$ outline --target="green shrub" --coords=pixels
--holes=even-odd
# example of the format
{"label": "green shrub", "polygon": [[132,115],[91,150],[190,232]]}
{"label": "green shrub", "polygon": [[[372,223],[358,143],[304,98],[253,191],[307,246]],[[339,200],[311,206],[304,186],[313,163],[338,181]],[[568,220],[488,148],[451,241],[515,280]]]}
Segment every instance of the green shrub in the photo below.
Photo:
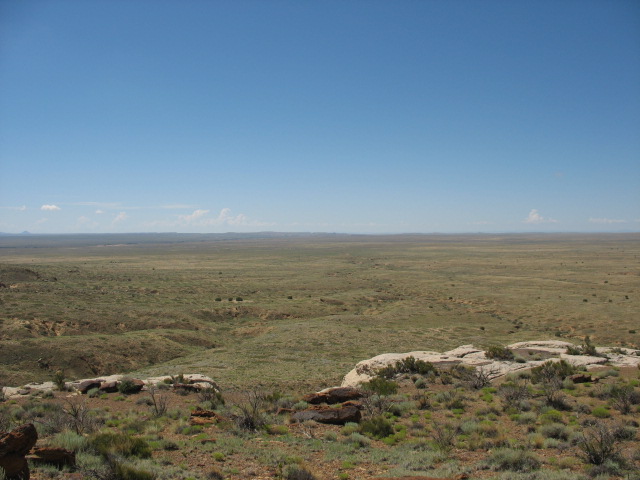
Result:
{"label": "green shrub", "polygon": [[500,360],[504,360],[506,361],[515,359],[514,353],[508,348],[503,346],[495,345],[487,348],[485,352],[485,356],[490,359]]}
{"label": "green shrub", "polygon": [[282,476],[282,480],[316,480],[316,478],[310,471],[303,467],[298,465],[292,464],[294,465],[288,465],[283,469]]}
{"label": "green shrub", "polygon": [[98,453],[105,457],[108,457],[113,454],[117,454],[126,457],[150,458],[151,454],[151,449],[149,445],[144,439],[121,433],[106,432],[95,434],[89,438],[89,445]]}
{"label": "green shrub", "polygon": [[531,379],[533,383],[539,384],[553,378],[559,378],[561,382],[567,377],[576,373],[576,368],[564,360],[557,361],[559,362],[548,361],[541,365],[532,369],[531,370]]}
{"label": "green shrub", "polygon": [[593,409],[591,413],[594,416],[598,418],[607,418],[611,417],[611,414],[609,410],[605,407],[600,406]]}
{"label": "green shrub", "polygon": [[548,423],[550,424],[543,425],[539,428],[539,432],[546,438],[551,438],[561,440],[568,440],[571,434],[571,430],[563,424],[559,423]]}
{"label": "green shrub", "polygon": [[488,462],[491,467],[496,470],[506,470],[526,472],[538,469],[540,467],[541,463],[538,457],[534,454],[528,451],[524,450],[508,448],[499,448],[492,451],[488,459]]}
{"label": "green shrub", "polygon": [[119,392],[126,395],[137,393],[139,390],[139,386],[135,383],[134,383],[133,379],[124,377],[120,381],[117,387]]}
{"label": "green shrub", "polygon": [[375,394],[383,396],[384,395],[391,395],[396,394],[398,389],[398,385],[394,382],[385,378],[381,377],[375,377],[368,382],[362,384],[362,388]]}
{"label": "green shrub", "polygon": [[115,472],[117,480],[153,480],[157,477],[153,473],[143,469],[137,468],[131,465],[117,462],[115,465]]}
{"label": "green shrub", "polygon": [[578,442],[578,446],[581,450],[586,461],[594,465],[601,465],[610,460],[615,460],[619,455],[618,439],[616,438],[615,429],[603,422],[597,421],[594,425],[584,430],[582,437]]}
{"label": "green shrub", "polygon": [[371,418],[362,422],[360,427],[362,433],[371,437],[379,439],[392,435],[394,432],[393,423],[384,417],[385,416],[380,415]]}
{"label": "green shrub", "polygon": [[415,374],[426,375],[437,371],[432,363],[417,359],[411,356],[395,362],[395,363],[386,367],[382,368],[376,372],[377,376],[385,378],[392,378],[398,374]]}
{"label": "green shrub", "polygon": [[65,375],[63,370],[57,370],[54,374],[53,378],[53,382],[58,390],[61,391],[65,391],[68,389],[67,388],[65,380]]}

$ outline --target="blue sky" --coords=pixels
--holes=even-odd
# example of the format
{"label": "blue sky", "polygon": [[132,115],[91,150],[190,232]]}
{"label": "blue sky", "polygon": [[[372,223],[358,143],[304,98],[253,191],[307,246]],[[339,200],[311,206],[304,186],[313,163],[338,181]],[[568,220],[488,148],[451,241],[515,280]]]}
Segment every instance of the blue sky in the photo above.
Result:
{"label": "blue sky", "polygon": [[18,1],[0,0],[0,231],[44,233],[173,231],[188,232],[298,231],[364,233],[443,232],[640,231],[640,3],[636,1],[310,1],[96,0]]}

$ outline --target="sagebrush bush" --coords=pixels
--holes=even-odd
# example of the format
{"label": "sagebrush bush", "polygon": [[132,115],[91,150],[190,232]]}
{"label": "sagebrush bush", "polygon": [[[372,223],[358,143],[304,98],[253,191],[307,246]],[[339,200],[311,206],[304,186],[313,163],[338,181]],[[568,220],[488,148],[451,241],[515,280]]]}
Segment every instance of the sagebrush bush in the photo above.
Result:
{"label": "sagebrush bush", "polygon": [[122,433],[103,432],[95,434],[88,439],[89,445],[98,453],[105,457],[115,454],[127,457],[149,458],[152,452],[148,443],[143,438],[135,437]]}
{"label": "sagebrush bush", "polygon": [[378,395],[392,395],[396,393],[398,389],[398,385],[394,382],[385,378],[381,377],[375,377],[368,382],[362,384],[362,388],[367,391],[371,392]]}
{"label": "sagebrush bush", "polygon": [[392,435],[394,432],[393,423],[382,415],[380,415],[371,418],[371,419],[361,422],[360,428],[361,432],[374,438],[380,439]]}
{"label": "sagebrush bush", "polygon": [[510,360],[514,360],[515,357],[513,353],[509,348],[502,346],[494,345],[487,348],[485,352],[485,356],[490,359],[500,360],[504,360],[506,361]]}
{"label": "sagebrush bush", "polygon": [[534,454],[526,450],[507,448],[499,448],[491,452],[487,461],[492,468],[496,470],[508,470],[522,472],[526,472],[538,469],[540,467],[541,463],[538,457]]}

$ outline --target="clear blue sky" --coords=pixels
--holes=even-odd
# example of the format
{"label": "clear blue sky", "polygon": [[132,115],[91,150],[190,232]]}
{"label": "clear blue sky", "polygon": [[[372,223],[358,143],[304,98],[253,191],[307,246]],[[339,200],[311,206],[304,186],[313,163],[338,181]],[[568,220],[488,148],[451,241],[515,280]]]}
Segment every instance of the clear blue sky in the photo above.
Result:
{"label": "clear blue sky", "polygon": [[179,232],[310,231],[376,233],[437,232],[640,231],[640,1],[315,1],[91,0],[22,1],[0,0],[0,231],[46,233],[175,231]]}

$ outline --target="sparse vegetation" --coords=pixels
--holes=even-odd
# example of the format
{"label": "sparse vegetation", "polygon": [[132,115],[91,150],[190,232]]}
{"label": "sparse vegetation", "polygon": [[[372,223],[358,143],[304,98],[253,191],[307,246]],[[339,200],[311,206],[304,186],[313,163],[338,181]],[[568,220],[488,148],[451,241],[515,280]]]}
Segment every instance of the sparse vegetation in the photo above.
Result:
{"label": "sparse vegetation", "polygon": [[[52,379],[52,372],[64,369],[67,380],[125,371],[137,378],[174,373],[173,380],[135,396],[125,391],[73,397],[58,390],[45,396],[34,390],[0,404],[0,431],[33,421],[43,443],[75,451],[79,476],[101,480],[123,478],[247,480],[258,476],[307,480],[412,475],[529,480],[582,480],[588,476],[633,478],[640,465],[637,421],[639,386],[639,369],[604,366],[580,381],[567,378],[578,371],[566,362],[548,362],[531,371],[491,381],[486,371],[453,366],[442,369],[409,356],[363,387],[362,420],[341,425],[291,421],[295,411],[316,407],[302,400],[302,394],[340,383],[342,376],[358,361],[378,353],[452,348],[469,342],[502,345],[533,338],[552,338],[563,318],[562,339],[586,338],[584,345],[621,345],[610,357],[633,346],[638,310],[633,299],[618,300],[637,286],[637,277],[619,274],[640,250],[634,245],[607,240],[577,249],[528,238],[499,245],[483,239],[461,271],[454,268],[468,243],[412,240],[400,249],[382,242],[259,242],[238,247],[230,243],[177,245],[169,256],[165,246],[125,246],[107,255],[96,249],[81,258],[62,252],[54,259],[43,250],[4,252],[3,262],[29,265],[29,271],[15,288],[0,290],[4,313],[0,319],[0,367],[4,386]],[[224,390],[185,388],[182,397],[169,383],[189,383],[177,372],[210,374]],[[600,258],[587,274],[583,267],[554,266],[567,259],[565,250]],[[598,286],[608,291],[594,297],[585,288],[604,271],[616,280]],[[59,478],[66,473],[33,465],[34,478]],[[543,352],[528,353],[514,348],[512,361],[547,358]],[[603,329],[598,311],[617,320]],[[449,278],[455,277],[456,297],[449,298]],[[524,254],[534,245],[539,253],[534,261]],[[26,359],[12,361],[18,344]],[[318,268],[301,269],[297,257]],[[518,274],[533,265],[525,282]],[[50,354],[53,339],[60,355]],[[499,276],[490,272],[502,261]]]}

